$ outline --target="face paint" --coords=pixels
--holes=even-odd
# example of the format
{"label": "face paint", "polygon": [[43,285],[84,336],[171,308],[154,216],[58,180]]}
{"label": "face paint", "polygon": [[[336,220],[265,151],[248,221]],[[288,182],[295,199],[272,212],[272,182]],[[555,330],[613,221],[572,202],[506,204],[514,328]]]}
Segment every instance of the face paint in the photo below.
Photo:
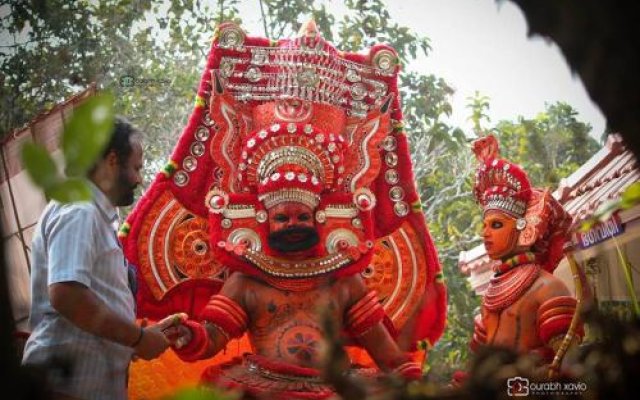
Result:
{"label": "face paint", "polygon": [[516,228],[516,219],[502,212],[492,210],[485,213],[483,221],[483,237],[486,250],[490,258],[495,260],[504,259],[512,255],[515,251],[518,235],[518,231]]}
{"label": "face paint", "polygon": [[270,231],[268,239],[269,244],[274,250],[287,253],[298,252],[308,250],[314,247],[319,241],[319,237],[314,225],[313,216],[313,210],[307,206],[296,202],[287,202],[276,205],[269,211],[269,225]]}
{"label": "face paint", "polygon": [[310,249],[319,242],[319,238],[318,234],[314,228],[304,227],[293,227],[270,233],[268,239],[269,244],[273,249],[284,253],[301,251]]}

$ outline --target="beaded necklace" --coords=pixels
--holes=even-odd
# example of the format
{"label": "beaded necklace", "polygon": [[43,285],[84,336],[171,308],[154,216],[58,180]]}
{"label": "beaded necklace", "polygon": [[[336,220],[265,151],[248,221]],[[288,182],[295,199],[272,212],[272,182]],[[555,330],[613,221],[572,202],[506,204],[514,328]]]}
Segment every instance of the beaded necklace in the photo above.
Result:
{"label": "beaded necklace", "polygon": [[491,279],[486,293],[484,297],[484,305],[488,311],[494,312],[498,312],[510,306],[516,301],[526,292],[539,276],[541,269],[540,265],[535,262],[535,255],[530,252],[525,252],[517,255],[507,260],[495,269],[496,273]]}
{"label": "beaded necklace", "polygon": [[530,263],[535,263],[536,259],[535,253],[528,251],[530,252],[526,252],[520,253],[504,261],[499,265],[493,268],[494,272],[498,274],[504,273],[519,265]]}

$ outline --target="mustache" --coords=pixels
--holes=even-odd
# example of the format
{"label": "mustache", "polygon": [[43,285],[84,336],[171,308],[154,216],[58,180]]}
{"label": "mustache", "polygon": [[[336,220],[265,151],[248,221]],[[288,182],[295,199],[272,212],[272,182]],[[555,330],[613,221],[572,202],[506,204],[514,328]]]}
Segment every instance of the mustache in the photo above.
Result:
{"label": "mustache", "polygon": [[[298,227],[294,226],[294,227],[287,228],[279,231],[270,233],[268,237],[268,244],[273,249],[283,253],[307,250],[319,243],[319,236],[316,230],[310,227]],[[302,239],[295,241],[290,241],[288,238],[289,235],[299,235]]]}

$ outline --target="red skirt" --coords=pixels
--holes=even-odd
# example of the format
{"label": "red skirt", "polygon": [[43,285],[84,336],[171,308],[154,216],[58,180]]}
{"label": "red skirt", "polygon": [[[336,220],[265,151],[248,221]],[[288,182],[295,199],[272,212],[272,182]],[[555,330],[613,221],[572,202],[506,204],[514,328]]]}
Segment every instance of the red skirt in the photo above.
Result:
{"label": "red skirt", "polygon": [[[225,363],[209,367],[203,372],[202,379],[203,383],[225,389],[242,391],[246,398],[267,399],[299,399],[316,400],[338,398],[332,386],[324,382],[321,371],[311,368],[306,368],[271,360],[261,356],[252,354],[247,354]],[[349,371],[358,375],[362,378],[375,378],[377,374],[375,370],[365,368]]]}

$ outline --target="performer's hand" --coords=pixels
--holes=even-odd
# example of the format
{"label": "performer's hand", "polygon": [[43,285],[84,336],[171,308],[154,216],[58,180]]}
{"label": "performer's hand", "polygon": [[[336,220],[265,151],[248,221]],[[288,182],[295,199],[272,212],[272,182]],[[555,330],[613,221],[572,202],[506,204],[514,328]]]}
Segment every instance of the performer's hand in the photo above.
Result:
{"label": "performer's hand", "polygon": [[191,341],[193,336],[191,330],[184,324],[181,323],[171,326],[164,330],[164,333],[170,342],[172,347],[179,349],[183,347]]}
{"label": "performer's hand", "polygon": [[150,360],[158,357],[168,348],[171,343],[164,333],[165,330],[181,323],[181,321],[187,317],[186,314],[181,313],[169,316],[151,326],[147,326],[146,320],[143,320],[142,325],[141,325],[144,332],[139,344],[135,348],[135,356],[146,360]]}

